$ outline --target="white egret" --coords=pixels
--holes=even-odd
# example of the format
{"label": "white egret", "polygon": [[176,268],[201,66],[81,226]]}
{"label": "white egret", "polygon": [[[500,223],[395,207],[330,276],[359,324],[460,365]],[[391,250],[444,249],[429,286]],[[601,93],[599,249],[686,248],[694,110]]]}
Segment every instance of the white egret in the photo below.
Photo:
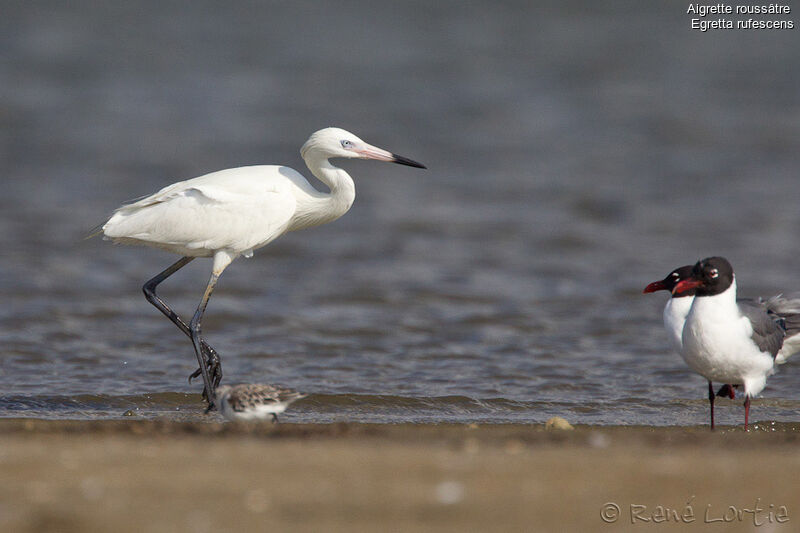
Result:
{"label": "white egret", "polygon": [[[335,157],[369,159],[392,162],[419,168],[427,168],[422,164],[368,144],[353,134],[339,128],[329,127],[313,133],[301,148],[301,155],[312,174],[330,189],[328,193],[318,191],[298,172],[285,166],[267,165],[226,169],[170,185],[150,196],[120,207],[97,232],[116,243],[152,246],[184,256],[146,283],[143,288],[146,298],[191,339],[200,367],[189,379],[202,375],[204,383],[204,395],[212,408],[214,401],[214,391],[222,376],[219,356],[201,336],[201,319],[220,275],[233,260],[240,256],[251,257],[254,250],[261,248],[285,233],[324,224],[342,216],[350,209],[355,197],[354,182],[346,171],[331,164],[328,159]],[[160,283],[197,257],[213,257],[212,274],[194,316],[187,325],[154,291]]]}

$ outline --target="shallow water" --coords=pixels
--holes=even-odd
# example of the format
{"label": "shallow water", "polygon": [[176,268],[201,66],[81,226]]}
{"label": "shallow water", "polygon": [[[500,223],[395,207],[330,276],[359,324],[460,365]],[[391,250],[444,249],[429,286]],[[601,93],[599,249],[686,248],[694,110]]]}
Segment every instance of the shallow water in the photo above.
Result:
{"label": "shallow water", "polygon": [[[683,7],[667,3],[571,2],[531,6],[526,3],[347,3],[322,7],[314,3],[170,3],[153,5],[7,3],[0,25],[0,162],[5,192],[0,198],[0,339],[0,416],[54,418],[201,417],[200,385],[186,380],[196,365],[190,343],[141,296],[141,284],[176,259],[167,253],[80,239],[120,203],[176,181],[228,166],[280,162],[307,173],[297,151],[310,132],[327,125],[343,126],[370,142],[425,163],[429,171],[361,161],[341,163],[355,178],[358,196],[351,212],[333,224],[284,237],[225,271],[208,309],[203,332],[223,357],[225,382],[277,382],[312,394],[283,415],[292,422],[541,422],[556,414],[578,423],[680,425],[706,423],[705,383],[670,352],[660,318],[666,295],[641,295],[642,287],[678,266],[708,255],[726,255],[735,266],[742,296],[798,291],[800,134],[800,49],[796,32],[692,32]],[[796,421],[799,406],[800,361],[782,366],[751,410],[755,420]],[[198,259],[165,283],[160,293],[183,314],[191,314],[201,295],[211,265]],[[735,425],[743,418],[740,401],[719,401],[718,423]]]}

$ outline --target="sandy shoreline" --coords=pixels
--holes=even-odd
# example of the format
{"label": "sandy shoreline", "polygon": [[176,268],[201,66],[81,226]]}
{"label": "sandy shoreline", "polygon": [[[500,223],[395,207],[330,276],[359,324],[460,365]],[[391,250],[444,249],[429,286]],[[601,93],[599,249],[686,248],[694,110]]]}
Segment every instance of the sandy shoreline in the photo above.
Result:
{"label": "sandy shoreline", "polygon": [[800,430],[788,423],[748,434],[729,427],[711,434],[706,428],[578,427],[575,431],[547,432],[543,426],[385,425],[345,424],[319,425],[235,425],[140,421],[69,422],[29,420],[0,420],[0,530],[5,531],[431,531],[451,531],[658,530],[794,531],[800,521],[797,481],[800,474]]}

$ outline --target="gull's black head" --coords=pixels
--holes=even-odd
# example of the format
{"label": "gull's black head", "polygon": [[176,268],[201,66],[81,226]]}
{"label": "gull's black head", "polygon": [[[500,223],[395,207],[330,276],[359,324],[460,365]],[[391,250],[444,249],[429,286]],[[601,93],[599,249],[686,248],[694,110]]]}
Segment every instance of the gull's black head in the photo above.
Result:
{"label": "gull's black head", "polygon": [[694,289],[689,289],[679,294],[674,292],[675,287],[677,286],[679,282],[688,278],[691,276],[693,267],[692,265],[687,265],[676,269],[671,272],[662,280],[651,283],[643,290],[643,293],[650,293],[662,290],[666,290],[672,293],[673,297],[679,297],[694,296],[695,292]]}
{"label": "gull's black head", "polygon": [[697,296],[711,296],[719,294],[725,291],[732,285],[734,278],[733,268],[725,258],[716,256],[704,259],[695,264],[689,278],[679,283],[675,291],[682,294],[685,291],[694,290]]}

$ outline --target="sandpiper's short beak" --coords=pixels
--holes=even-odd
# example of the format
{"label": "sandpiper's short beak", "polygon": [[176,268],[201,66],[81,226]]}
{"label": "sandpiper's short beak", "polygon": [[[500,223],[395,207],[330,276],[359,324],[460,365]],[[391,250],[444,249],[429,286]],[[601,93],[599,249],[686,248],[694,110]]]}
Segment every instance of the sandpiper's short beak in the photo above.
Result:
{"label": "sandpiper's short beak", "polygon": [[657,281],[647,285],[643,291],[643,293],[650,293],[662,290],[667,290],[667,288],[663,281]]}
{"label": "sandpiper's short beak", "polygon": [[704,283],[702,281],[690,278],[681,281],[673,288],[672,293],[673,295],[681,293],[698,287]]}
{"label": "sandpiper's short beak", "polygon": [[359,157],[366,159],[372,159],[382,161],[392,162],[413,167],[426,169],[427,167],[422,164],[405,157],[397,155],[387,151],[365,143],[363,147],[355,151],[361,156]]}

